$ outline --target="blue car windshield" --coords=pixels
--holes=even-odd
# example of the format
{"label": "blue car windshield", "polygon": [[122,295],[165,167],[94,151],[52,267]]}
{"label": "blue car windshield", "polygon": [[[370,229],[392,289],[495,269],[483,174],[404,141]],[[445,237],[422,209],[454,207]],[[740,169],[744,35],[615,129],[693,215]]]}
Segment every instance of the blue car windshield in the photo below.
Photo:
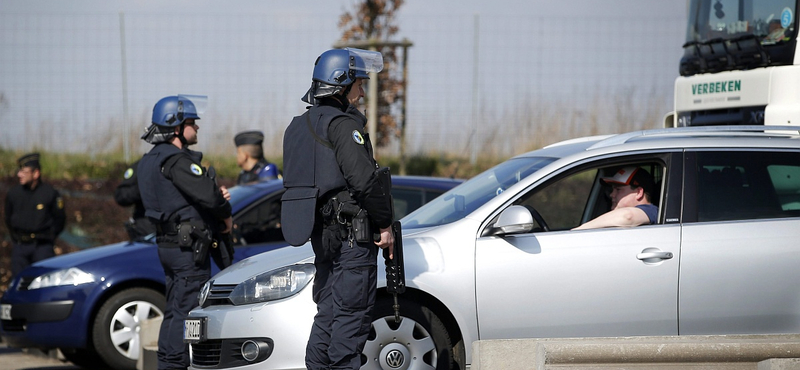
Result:
{"label": "blue car windshield", "polygon": [[532,174],[555,160],[557,158],[539,157],[517,157],[504,162],[478,175],[445,193],[406,216],[401,220],[403,228],[418,228],[435,226],[449,223],[461,219],[524,178]]}

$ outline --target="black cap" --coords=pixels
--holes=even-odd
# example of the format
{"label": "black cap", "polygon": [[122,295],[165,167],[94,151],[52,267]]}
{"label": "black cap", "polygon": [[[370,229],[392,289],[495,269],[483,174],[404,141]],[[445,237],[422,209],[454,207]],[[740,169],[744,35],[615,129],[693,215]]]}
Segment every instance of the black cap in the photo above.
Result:
{"label": "black cap", "polygon": [[235,144],[237,147],[241,145],[249,144],[254,145],[261,145],[264,138],[264,134],[260,131],[245,131],[237,134],[234,139]]}
{"label": "black cap", "polygon": [[18,163],[20,168],[25,167],[29,167],[35,169],[40,169],[39,158],[39,153],[30,153],[23,156],[18,159]]}

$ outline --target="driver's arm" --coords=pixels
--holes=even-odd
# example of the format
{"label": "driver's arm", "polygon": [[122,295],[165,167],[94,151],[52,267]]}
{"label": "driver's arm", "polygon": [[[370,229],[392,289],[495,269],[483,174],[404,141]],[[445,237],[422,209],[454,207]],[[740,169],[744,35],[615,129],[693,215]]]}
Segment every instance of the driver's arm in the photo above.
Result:
{"label": "driver's arm", "polygon": [[573,229],[574,230],[591,229],[613,227],[631,227],[649,223],[650,221],[647,215],[642,209],[635,207],[624,207],[610,211],[588,222]]}

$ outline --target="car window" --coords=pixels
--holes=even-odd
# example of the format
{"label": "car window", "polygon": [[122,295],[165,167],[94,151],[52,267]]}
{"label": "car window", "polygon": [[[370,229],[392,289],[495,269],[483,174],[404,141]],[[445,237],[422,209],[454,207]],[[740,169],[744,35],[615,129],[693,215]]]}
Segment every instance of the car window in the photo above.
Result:
{"label": "car window", "polygon": [[735,152],[731,151],[719,152],[697,152],[697,221],[720,221],[791,217],[800,216],[800,153],[782,152]]}
{"label": "car window", "polygon": [[563,178],[552,183],[537,191],[531,193],[514,204],[532,207],[539,213],[546,222],[551,230],[561,230],[573,228],[580,224],[590,196],[597,173],[597,169],[590,169]]}
{"label": "car window", "polygon": [[[538,187],[518,200],[514,204],[526,206],[530,210],[535,210],[547,224],[550,231],[569,230],[610,211],[612,206],[609,195],[611,189],[608,185],[601,183],[600,178],[613,175],[623,164],[610,166],[605,162],[602,167],[584,168],[576,172],[559,177],[555,180]],[[653,175],[656,186],[654,197],[651,202],[658,206],[660,202],[660,190],[665,168],[663,164],[654,162],[641,162],[637,163],[627,163],[623,166],[636,165]],[[533,231],[543,231],[542,226],[537,223]]]}
{"label": "car window", "polygon": [[393,200],[394,218],[399,219],[406,215],[412,210],[420,207],[423,203],[424,194],[422,190],[418,189],[404,188],[393,188],[392,191]]}
{"label": "car window", "polygon": [[235,245],[284,241],[280,225],[281,199],[280,195],[284,192],[280,192],[275,196],[271,196],[251,207],[236,215],[234,221],[234,231],[233,233]]}
{"label": "car window", "polygon": [[393,187],[392,190],[394,213],[394,219],[398,220],[405,216],[412,211],[420,207],[424,204],[444,193],[443,191],[427,190],[417,188]]}

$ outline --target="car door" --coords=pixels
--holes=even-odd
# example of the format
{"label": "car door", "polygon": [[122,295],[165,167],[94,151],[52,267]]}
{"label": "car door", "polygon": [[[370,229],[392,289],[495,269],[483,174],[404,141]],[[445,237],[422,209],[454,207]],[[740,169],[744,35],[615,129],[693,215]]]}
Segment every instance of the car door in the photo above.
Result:
{"label": "car door", "polygon": [[702,334],[799,333],[800,327],[800,254],[800,151],[760,151],[731,149],[687,152],[687,191],[680,280],[679,331],[681,335]]}
{"label": "car door", "polygon": [[[670,210],[662,203],[659,224],[629,228],[614,228],[590,230],[568,230],[596,216],[595,204],[602,204],[598,182],[598,167],[592,167],[544,184],[531,192],[530,197],[552,231],[537,231],[515,235],[479,237],[476,246],[476,297],[479,327],[481,339],[502,338],[652,335],[674,335],[678,333],[677,319],[678,262],[680,255],[680,224],[664,222]],[[680,166],[674,166],[676,170],[665,179],[674,182],[680,179]],[[528,203],[524,196],[517,203]],[[668,190],[675,186],[663,186]]]}

